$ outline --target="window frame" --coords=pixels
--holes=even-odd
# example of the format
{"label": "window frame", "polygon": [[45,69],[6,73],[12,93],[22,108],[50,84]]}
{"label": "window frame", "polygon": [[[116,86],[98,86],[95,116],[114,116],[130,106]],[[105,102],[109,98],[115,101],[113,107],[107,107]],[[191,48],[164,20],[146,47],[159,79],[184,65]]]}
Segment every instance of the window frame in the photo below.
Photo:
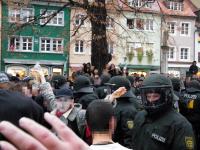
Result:
{"label": "window frame", "polygon": [[[83,17],[84,19],[85,15],[86,14],[78,13],[76,14],[75,15],[74,24],[77,28],[79,26],[84,27],[85,25],[85,19],[82,23],[81,25],[81,22]],[[78,25],[77,22],[76,21],[78,21]],[[77,18],[77,16],[78,16],[78,17]]]}
{"label": "window frame", "polygon": [[[145,20],[144,23],[144,30],[146,31],[153,32],[154,30],[154,20],[152,19],[147,19],[149,18],[145,19],[143,20]],[[147,20],[152,22],[150,23],[148,23],[148,27],[149,29],[147,29]],[[150,30],[151,26],[152,26],[152,30]],[[151,23],[152,23],[152,24],[151,25]]]}
{"label": "window frame", "polygon": [[[23,21],[22,14],[24,13],[21,13],[25,10],[31,10],[32,12],[33,17],[32,15],[33,18],[35,14],[35,9],[33,8],[24,8],[16,9],[8,8],[8,22],[13,23],[26,23],[30,21],[31,20],[26,21]],[[19,21],[16,20],[16,17],[14,21],[11,20],[11,11],[13,11],[14,10],[19,12]],[[31,16],[28,17],[28,15],[26,19],[30,18],[31,19]]]}
{"label": "window frame", "polygon": [[[179,60],[184,61],[189,61],[190,59],[190,47],[185,47],[181,46],[183,47],[179,47]],[[181,59],[181,49],[188,49],[188,55],[187,59]]]}
{"label": "window frame", "polygon": [[[64,51],[64,42],[64,38],[59,38],[45,37],[40,37],[39,51],[42,53],[61,53],[61,55]],[[56,40],[57,39],[62,41],[62,48],[63,50],[59,51],[54,51],[53,48],[53,40]],[[46,51],[46,47],[45,46],[45,51],[42,51],[42,39],[49,39],[50,41],[50,51]]]}
{"label": "window frame", "polygon": [[[168,4],[169,2],[168,6],[170,7],[167,7],[171,10],[178,11],[183,11],[184,7],[183,3],[181,2],[169,1]],[[176,6],[176,10],[175,8]]]}
{"label": "window frame", "polygon": [[[168,61],[175,61],[176,59],[176,50],[177,50],[175,46],[169,46],[168,56],[167,54],[168,58],[167,56]],[[173,58],[169,58],[169,57],[170,53],[169,55],[170,51],[170,48],[173,48]]]}
{"label": "window frame", "polygon": [[[191,31],[191,23],[189,22],[180,22],[180,36],[183,36],[190,37]],[[188,34],[182,34],[182,24],[188,24]]]}
{"label": "window frame", "polygon": [[[65,24],[65,12],[63,11],[59,11],[61,12],[57,13],[57,15],[52,18],[46,25],[49,26],[64,26]],[[45,14],[49,14],[48,13],[50,14],[55,12],[58,10],[51,10],[53,9],[50,10],[40,9],[40,15],[44,12],[42,11],[46,11],[46,13],[45,12],[44,17],[47,15]],[[58,18],[59,13],[62,13],[62,24],[58,24],[59,23]],[[44,25],[46,22],[47,21],[43,22],[43,20],[46,19],[48,20],[48,18],[47,18],[41,19],[40,20],[40,25]],[[57,20],[57,24],[54,23],[53,22],[54,18],[55,19],[56,16]]]}
{"label": "window frame", "polygon": [[[73,50],[74,48],[74,54],[85,54],[86,53],[85,50],[85,46],[84,48],[85,43],[84,45],[84,40],[78,39],[76,40],[75,41],[74,46]],[[80,46],[81,48],[80,44],[81,46],[80,42],[83,42],[83,47],[82,45],[83,51],[82,53],[80,50]],[[78,48],[78,52],[76,52],[76,42],[79,42]]]}
{"label": "window frame", "polygon": [[[177,33],[177,22],[175,21],[171,21],[167,22],[167,23],[170,36],[171,35],[176,35]],[[171,28],[170,26],[169,28],[169,23],[171,26],[171,23],[174,23],[174,33],[172,33],[170,32]],[[169,29],[170,27],[170,31]]]}
{"label": "window frame", "polygon": [[[17,52],[33,52],[34,50],[34,37],[32,36],[25,36],[11,35],[13,36],[9,36],[8,39],[8,51]],[[24,50],[23,49],[23,38],[31,38],[32,39],[32,43],[31,50],[26,50],[28,49]],[[18,37],[19,39],[19,49],[17,49],[11,50],[10,47],[11,47],[10,44],[11,44],[10,40],[12,37],[16,37],[14,38]],[[28,47],[27,45],[26,47]]]}

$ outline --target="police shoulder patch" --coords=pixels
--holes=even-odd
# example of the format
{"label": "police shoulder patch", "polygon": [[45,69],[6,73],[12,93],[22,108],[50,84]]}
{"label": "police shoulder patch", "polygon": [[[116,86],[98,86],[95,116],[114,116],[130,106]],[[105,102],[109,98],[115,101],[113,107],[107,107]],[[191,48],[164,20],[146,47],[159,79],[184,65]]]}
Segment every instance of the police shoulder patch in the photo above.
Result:
{"label": "police shoulder patch", "polygon": [[128,119],[127,124],[128,129],[133,129],[134,125],[134,124],[133,120],[129,120]]}
{"label": "police shoulder patch", "polygon": [[194,144],[193,137],[185,137],[185,144],[187,149],[189,150],[193,150],[194,148]]}

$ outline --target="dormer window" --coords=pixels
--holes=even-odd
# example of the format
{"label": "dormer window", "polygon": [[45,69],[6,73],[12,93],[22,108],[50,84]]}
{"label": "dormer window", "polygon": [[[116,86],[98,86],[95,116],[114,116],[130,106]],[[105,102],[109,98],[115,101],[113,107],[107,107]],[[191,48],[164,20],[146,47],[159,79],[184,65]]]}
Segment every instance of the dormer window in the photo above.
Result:
{"label": "dormer window", "polygon": [[132,7],[147,7],[151,8],[152,6],[152,0],[145,0],[147,1],[141,0],[128,0],[128,5]]}
{"label": "dormer window", "polygon": [[183,11],[183,2],[182,2],[168,1],[167,4],[167,8],[171,10],[182,11]]}

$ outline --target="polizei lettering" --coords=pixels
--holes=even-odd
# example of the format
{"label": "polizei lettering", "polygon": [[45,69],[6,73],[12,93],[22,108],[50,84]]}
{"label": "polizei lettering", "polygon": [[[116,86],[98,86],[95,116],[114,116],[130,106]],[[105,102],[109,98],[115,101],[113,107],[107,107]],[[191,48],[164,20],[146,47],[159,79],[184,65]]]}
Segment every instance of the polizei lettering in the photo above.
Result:
{"label": "polizei lettering", "polygon": [[152,133],[152,138],[157,140],[158,141],[162,142],[163,143],[164,143],[166,142],[166,138],[165,138],[154,133]]}
{"label": "polizei lettering", "polygon": [[184,94],[184,97],[190,99],[197,99],[197,95]]}

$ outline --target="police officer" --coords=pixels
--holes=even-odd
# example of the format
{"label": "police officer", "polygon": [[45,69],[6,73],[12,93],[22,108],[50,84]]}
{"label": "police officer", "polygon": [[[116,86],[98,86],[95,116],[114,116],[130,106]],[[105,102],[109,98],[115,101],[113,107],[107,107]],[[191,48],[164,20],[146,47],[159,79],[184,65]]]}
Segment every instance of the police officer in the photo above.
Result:
{"label": "police officer", "polygon": [[92,86],[91,82],[88,77],[84,76],[85,75],[81,75],[77,77],[74,82],[73,89],[74,94],[75,98],[75,102],[82,104],[82,108],[85,109],[86,109],[90,102],[92,102],[94,100],[98,99],[98,96],[94,92],[94,88]]}
{"label": "police officer", "polygon": [[114,112],[116,119],[117,123],[116,124],[116,129],[114,135],[113,140],[128,148],[133,148],[132,141],[132,132],[134,124],[133,119],[134,121],[134,117],[139,109],[141,109],[141,107],[139,103],[138,104],[136,98],[132,92],[131,87],[129,80],[124,77],[120,76],[113,76],[109,81],[109,82],[111,86],[111,91],[115,91],[116,90],[120,87],[125,87],[127,91],[127,92],[117,99],[117,104],[115,108],[114,107]]}
{"label": "police officer", "polygon": [[51,84],[54,89],[69,88],[69,84],[68,86],[67,81],[65,77],[61,75],[56,75],[52,77]]}
{"label": "police officer", "polygon": [[193,81],[189,82],[188,86],[185,91],[181,93],[182,97],[182,100],[180,102],[180,113],[182,113],[189,121],[192,124],[196,139],[197,143],[197,148],[200,149],[200,83],[196,80],[191,80]]}
{"label": "police officer", "polygon": [[143,82],[144,78],[145,77],[136,77],[134,81],[134,93],[137,98],[138,102],[141,104],[142,103],[141,98],[140,89],[139,89],[141,86]]}
{"label": "police officer", "polygon": [[107,95],[108,93],[109,95],[109,90],[108,92],[109,88],[108,85],[105,84],[110,80],[110,75],[101,75],[100,80],[101,78],[101,83],[99,87],[97,88],[96,88],[95,92],[96,92],[99,98],[100,99],[104,99]]}
{"label": "police officer", "polygon": [[145,110],[138,113],[135,117],[134,124],[133,141],[136,150],[151,150],[149,149],[156,150],[195,150],[195,143],[194,136],[191,124],[179,113],[174,110],[173,105],[173,97],[174,97],[171,80],[162,75],[154,74],[144,80],[143,84],[141,88],[141,95]]}

